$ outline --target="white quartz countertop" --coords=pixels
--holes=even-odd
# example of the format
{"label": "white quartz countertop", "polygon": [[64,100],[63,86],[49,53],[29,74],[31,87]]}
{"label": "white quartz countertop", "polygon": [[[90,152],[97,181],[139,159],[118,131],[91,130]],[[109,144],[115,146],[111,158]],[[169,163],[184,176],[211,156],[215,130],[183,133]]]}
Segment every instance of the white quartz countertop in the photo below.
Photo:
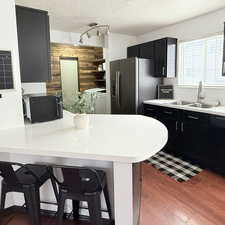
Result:
{"label": "white quartz countertop", "polygon": [[160,100],[156,99],[154,100],[150,100],[144,101],[144,104],[148,104],[153,105],[167,107],[179,109],[191,111],[204,113],[216,115],[221,116],[225,116],[225,106],[220,106],[209,108],[201,108],[184,105],[177,105],[171,104],[177,100]]}
{"label": "white quartz countertop", "polygon": [[24,127],[0,131],[0,152],[45,156],[100,160],[118,162],[133,163],[143,161],[152,156],[163,148],[167,141],[168,135],[166,127],[161,123],[153,118],[137,115],[90,115],[90,128],[79,130],[74,128],[73,121],[73,114],[65,111],[63,119],[43,123],[33,124],[28,124]]}

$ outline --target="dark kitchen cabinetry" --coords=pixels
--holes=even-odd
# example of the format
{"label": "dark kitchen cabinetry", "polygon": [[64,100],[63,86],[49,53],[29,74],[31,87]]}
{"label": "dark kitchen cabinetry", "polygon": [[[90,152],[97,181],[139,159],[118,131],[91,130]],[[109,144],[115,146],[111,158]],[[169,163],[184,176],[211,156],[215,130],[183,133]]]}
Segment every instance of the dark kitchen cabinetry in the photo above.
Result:
{"label": "dark kitchen cabinetry", "polygon": [[180,140],[180,151],[182,151],[182,154],[185,158],[200,164],[206,166],[204,162],[205,160],[205,152],[206,154],[208,147],[209,149],[209,135],[209,115],[195,112],[187,111],[181,111],[182,115],[181,126],[181,135],[179,136]]}
{"label": "dark kitchen cabinetry", "polygon": [[[206,154],[207,163],[213,170],[222,174],[225,175],[225,117],[217,116],[211,116],[210,119],[210,124],[209,137],[211,141],[210,143],[209,150],[211,151],[207,151]],[[223,167],[220,166],[223,165]]]}
{"label": "dark kitchen cabinetry", "polygon": [[154,41],[154,61],[155,71],[154,75],[157,77],[160,77],[171,78],[176,76],[176,70],[177,64],[176,66],[177,60],[177,39],[173,38],[166,38],[162,39]]}
{"label": "dark kitchen cabinetry", "polygon": [[167,127],[168,131],[168,140],[167,144],[164,149],[165,150],[170,153],[172,153],[176,156],[182,156],[186,160],[199,164],[201,167],[206,168],[219,173],[225,176],[225,117],[210,115],[203,113],[182,110],[159,106],[154,105],[144,104],[144,114],[151,117],[156,118],[160,121]]}
{"label": "dark kitchen cabinetry", "polygon": [[16,6],[17,26],[18,36],[19,52],[20,60],[21,78],[22,82],[44,82],[50,80],[51,76],[50,69],[50,46],[49,23],[49,19],[48,12],[29,8],[18,6]]}
{"label": "dark kitchen cabinetry", "polygon": [[140,46],[138,45],[134,45],[136,46],[131,46],[127,48],[127,58],[135,57],[139,57],[140,55]]}
{"label": "dark kitchen cabinetry", "polygon": [[157,119],[158,117],[158,113],[159,107],[152,105],[146,104],[145,103],[143,107],[144,109],[144,114],[147,116]]}
{"label": "dark kitchen cabinetry", "polygon": [[157,40],[148,42],[133,46],[127,48],[127,57],[136,57],[149,59],[153,59],[154,72],[154,76],[157,77],[171,78],[176,76],[177,68],[177,39],[175,38],[171,38],[167,37],[162,39]]}
{"label": "dark kitchen cabinetry", "polygon": [[179,153],[178,149],[174,148],[178,143],[177,144],[178,137],[180,133],[180,129],[179,125],[180,121],[180,114],[178,110],[170,108],[163,107],[159,107],[158,110],[158,120],[160,121],[167,127],[168,131],[168,141],[166,146],[167,152],[174,153]]}
{"label": "dark kitchen cabinetry", "polygon": [[149,42],[141,44],[139,46],[139,56],[140,58],[153,59],[154,61],[154,42]]}

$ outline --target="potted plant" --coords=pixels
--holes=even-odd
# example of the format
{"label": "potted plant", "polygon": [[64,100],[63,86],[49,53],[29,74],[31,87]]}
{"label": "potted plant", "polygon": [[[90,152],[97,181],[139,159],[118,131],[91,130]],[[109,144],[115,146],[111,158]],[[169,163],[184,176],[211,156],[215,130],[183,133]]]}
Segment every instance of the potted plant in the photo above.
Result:
{"label": "potted plant", "polygon": [[74,117],[74,124],[76,128],[87,128],[89,124],[89,115],[87,114],[91,114],[94,113],[95,107],[95,103],[97,98],[97,94],[96,93],[82,92],[78,92],[75,97],[74,101],[71,105],[67,106],[64,106],[66,110],[67,110],[75,114]]}

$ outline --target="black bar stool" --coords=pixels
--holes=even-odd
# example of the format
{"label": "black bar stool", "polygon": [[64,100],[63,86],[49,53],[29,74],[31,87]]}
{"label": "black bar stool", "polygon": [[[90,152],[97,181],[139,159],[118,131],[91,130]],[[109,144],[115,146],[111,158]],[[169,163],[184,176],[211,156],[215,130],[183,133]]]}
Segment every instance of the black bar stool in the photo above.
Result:
{"label": "black bar stool", "polygon": [[66,199],[70,199],[73,200],[73,214],[75,221],[79,216],[79,205],[80,201],[88,202],[88,208],[90,216],[90,221],[92,225],[101,225],[101,201],[100,196],[103,191],[106,203],[110,220],[112,219],[111,211],[111,207],[109,197],[108,189],[106,179],[106,175],[104,171],[81,167],[57,166],[53,166],[53,169],[57,170],[58,169],[60,170],[63,177],[63,182],[61,182],[56,178],[54,174],[52,174],[53,178],[57,183],[59,187],[59,197],[57,217],[57,225],[62,225],[63,223],[64,208]]}
{"label": "black bar stool", "polygon": [[[17,163],[5,162],[0,162],[0,176],[3,177],[2,184],[1,199],[0,210],[3,210],[5,207],[6,194],[9,192],[19,192],[24,194],[26,207],[29,215],[31,224],[34,225],[40,225],[40,188],[48,179],[52,179],[51,180],[57,201],[58,199],[57,191],[57,187],[55,182],[50,175],[51,168],[47,166],[43,165],[33,165],[29,164],[25,165]],[[13,166],[19,166],[19,169],[14,170]]]}

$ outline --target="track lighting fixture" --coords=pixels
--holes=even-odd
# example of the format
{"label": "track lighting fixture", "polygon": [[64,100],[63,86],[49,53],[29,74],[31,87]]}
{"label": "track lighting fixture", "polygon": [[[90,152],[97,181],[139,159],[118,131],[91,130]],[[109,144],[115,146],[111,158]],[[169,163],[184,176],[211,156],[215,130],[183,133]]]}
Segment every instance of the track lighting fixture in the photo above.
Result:
{"label": "track lighting fixture", "polygon": [[108,35],[110,31],[110,26],[108,25],[99,25],[96,23],[90,23],[89,26],[90,28],[86,31],[81,34],[80,37],[79,43],[82,44],[83,44],[83,39],[85,34],[88,37],[86,38],[91,38],[92,35],[90,35],[94,33],[92,31],[96,30],[96,35],[99,37],[103,35]]}

